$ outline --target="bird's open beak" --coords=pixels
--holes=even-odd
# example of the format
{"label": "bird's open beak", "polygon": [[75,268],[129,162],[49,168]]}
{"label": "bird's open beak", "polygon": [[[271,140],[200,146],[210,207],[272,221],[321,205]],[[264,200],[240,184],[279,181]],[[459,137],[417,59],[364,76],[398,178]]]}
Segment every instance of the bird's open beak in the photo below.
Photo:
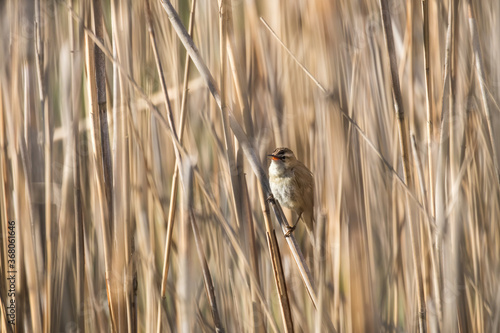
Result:
{"label": "bird's open beak", "polygon": [[270,157],[269,158],[275,161],[279,160],[279,158],[272,154],[270,154],[266,156]]}

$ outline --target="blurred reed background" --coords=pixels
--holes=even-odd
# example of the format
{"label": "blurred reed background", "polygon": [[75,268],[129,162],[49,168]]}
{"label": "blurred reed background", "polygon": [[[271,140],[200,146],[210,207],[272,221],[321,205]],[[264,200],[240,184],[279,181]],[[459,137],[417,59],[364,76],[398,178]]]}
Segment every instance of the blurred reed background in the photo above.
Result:
{"label": "blurred reed background", "polygon": [[[172,3],[186,29],[191,25],[193,40],[220,90],[220,110],[196,64],[186,68],[187,53],[161,1],[10,0],[1,2],[0,107],[1,307],[1,332],[126,332],[265,332],[270,331],[337,332],[500,332],[500,188],[498,179],[500,68],[497,64],[500,47],[500,1],[384,1],[366,0],[254,1],[250,0],[182,1]],[[257,173],[268,168],[267,154],[280,145],[289,147],[316,175],[316,247],[313,251],[301,223],[295,233],[313,277],[313,293],[310,298],[290,249],[272,213],[280,253],[271,254],[273,231],[267,223],[266,180]],[[16,222],[16,326],[7,323],[7,245],[8,221]],[[279,272],[275,276],[271,259],[280,258],[286,283],[284,295]],[[392,29],[384,32],[380,5],[392,22]],[[238,123],[250,141],[246,143],[235,137]],[[393,44],[385,41],[392,30]],[[276,32],[277,39],[260,18]],[[390,54],[397,62],[389,66]],[[296,219],[285,209],[289,221]]]}

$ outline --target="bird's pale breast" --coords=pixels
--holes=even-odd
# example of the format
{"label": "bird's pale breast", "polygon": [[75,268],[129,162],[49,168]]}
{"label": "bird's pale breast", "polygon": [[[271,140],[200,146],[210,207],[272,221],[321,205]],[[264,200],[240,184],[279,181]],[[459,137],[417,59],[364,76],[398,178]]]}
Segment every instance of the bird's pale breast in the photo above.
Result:
{"label": "bird's pale breast", "polygon": [[282,206],[295,210],[299,215],[303,210],[303,199],[299,192],[295,174],[292,170],[287,170],[280,164],[276,163],[272,163],[269,170],[271,190],[274,196]]}

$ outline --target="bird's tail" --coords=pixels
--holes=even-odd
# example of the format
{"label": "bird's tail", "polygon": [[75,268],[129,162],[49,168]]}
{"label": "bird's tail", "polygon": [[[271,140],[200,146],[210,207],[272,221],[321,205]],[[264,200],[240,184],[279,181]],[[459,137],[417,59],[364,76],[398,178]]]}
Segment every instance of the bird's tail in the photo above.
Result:
{"label": "bird's tail", "polygon": [[315,242],[314,231],[314,227],[315,223],[313,213],[312,211],[308,212],[303,212],[302,216],[302,220],[303,220],[307,230],[309,238],[314,248]]}

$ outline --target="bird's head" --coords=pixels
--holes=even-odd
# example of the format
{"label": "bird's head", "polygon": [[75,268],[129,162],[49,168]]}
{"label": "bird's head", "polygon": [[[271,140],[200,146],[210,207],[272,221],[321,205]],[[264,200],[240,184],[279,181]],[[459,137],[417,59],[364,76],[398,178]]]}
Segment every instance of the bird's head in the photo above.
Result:
{"label": "bird's head", "polygon": [[272,164],[274,164],[278,167],[280,167],[286,169],[289,167],[293,166],[297,161],[293,151],[288,148],[276,148],[273,152],[272,154],[268,155],[268,157],[272,160]]}

